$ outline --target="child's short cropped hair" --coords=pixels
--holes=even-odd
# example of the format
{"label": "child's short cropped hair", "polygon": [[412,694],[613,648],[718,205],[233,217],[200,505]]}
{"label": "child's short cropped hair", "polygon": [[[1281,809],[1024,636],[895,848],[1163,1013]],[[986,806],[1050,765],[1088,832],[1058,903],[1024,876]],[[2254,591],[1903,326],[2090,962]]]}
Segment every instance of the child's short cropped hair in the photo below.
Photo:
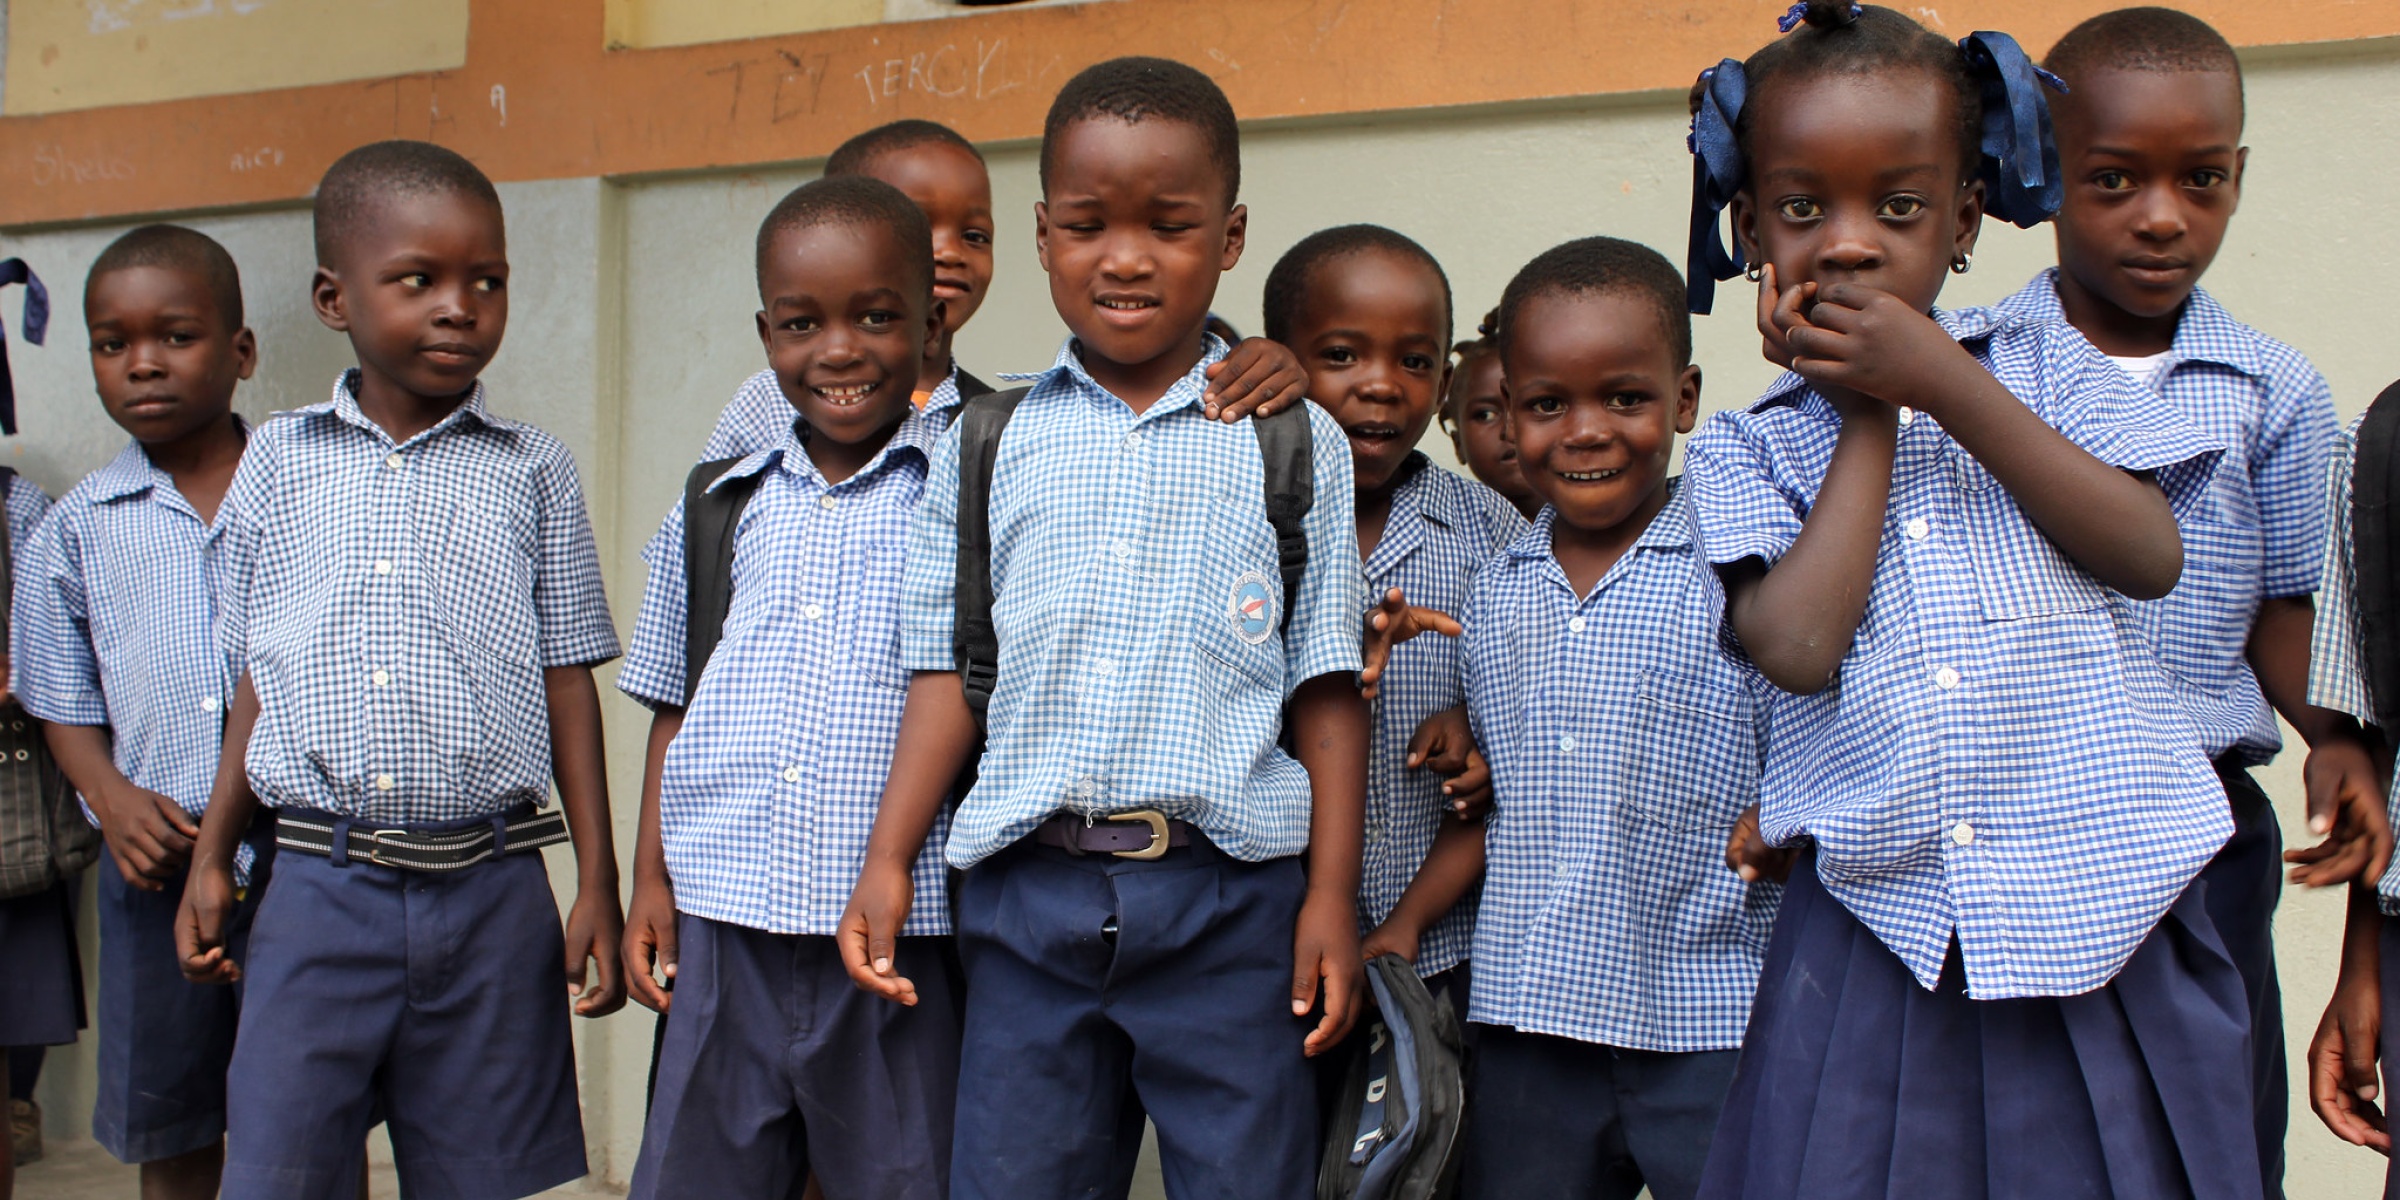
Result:
{"label": "child's short cropped hair", "polygon": [[886,123],[853,136],[836,148],[826,161],[823,173],[828,177],[864,174],[875,161],[888,154],[928,144],[949,145],[963,150],[984,162],[982,152],[970,141],[949,127],[929,120],[907,118]]}
{"label": "child's short cropped hair", "polygon": [[1451,284],[1439,263],[1421,244],[1389,228],[1371,224],[1354,224],[1333,227],[1306,236],[1288,250],[1271,269],[1265,284],[1262,308],[1266,339],[1286,343],[1313,274],[1323,263],[1370,250],[1386,252],[1423,263],[1441,283],[1446,323],[1440,338],[1448,343],[1454,322]]}
{"label": "child's short cropped hair", "polygon": [[245,320],[238,268],[224,246],[197,230],[170,224],[149,224],[130,230],[108,245],[96,259],[86,277],[85,292],[89,295],[96,280],[119,271],[147,267],[182,272],[204,280],[213,303],[228,330],[241,329]]}
{"label": "child's short cropped hair", "polygon": [[2069,31],[2051,48],[2042,65],[2074,86],[2075,81],[2095,71],[2122,70],[2169,73],[2224,73],[2234,76],[2238,88],[2242,69],[2232,45],[2208,23],[2181,11],[2162,7],[2134,7],[2107,12],[2087,19]]}
{"label": "child's short cropped hair", "polygon": [[761,222],[756,243],[756,271],[762,286],[775,242],[789,231],[826,224],[887,230],[904,248],[916,295],[931,297],[934,271],[929,222],[923,211],[902,192],[888,184],[866,176],[831,176],[797,187],[782,198]]}
{"label": "child's short cropped hair", "polygon": [[1645,245],[1597,235],[1564,243],[1535,257],[1513,277],[1504,290],[1490,336],[1501,353],[1506,354],[1521,306],[1536,296],[1557,293],[1575,295],[1614,292],[1640,296],[1656,310],[1679,368],[1692,363],[1692,337],[1684,280],[1664,257]]}
{"label": "child's short cropped hair", "polygon": [[314,203],[314,235],[318,265],[332,267],[337,249],[353,235],[361,220],[390,199],[406,195],[463,195],[482,200],[498,211],[501,202],[492,183],[473,163],[455,152],[431,143],[407,140],[390,140],[359,147],[342,156],[329,168],[319,184]]}
{"label": "child's short cropped hair", "polygon": [[1106,117],[1134,124],[1154,119],[1182,122],[1202,133],[1212,163],[1225,180],[1228,208],[1238,198],[1240,177],[1238,124],[1229,101],[1209,76],[1187,65],[1167,59],[1134,56],[1103,61],[1078,73],[1061,89],[1046,117],[1039,161],[1040,182],[1046,193],[1051,181],[1056,143],[1068,128],[1083,121]]}

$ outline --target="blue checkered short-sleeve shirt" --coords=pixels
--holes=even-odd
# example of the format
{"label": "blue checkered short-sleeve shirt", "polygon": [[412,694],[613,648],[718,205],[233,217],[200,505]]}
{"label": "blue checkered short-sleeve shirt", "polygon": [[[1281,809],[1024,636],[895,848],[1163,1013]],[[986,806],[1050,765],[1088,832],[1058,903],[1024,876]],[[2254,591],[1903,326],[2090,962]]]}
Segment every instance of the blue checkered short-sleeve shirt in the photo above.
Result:
{"label": "blue checkered short-sleeve shirt", "polygon": [[[2308,703],[2348,714],[2364,724],[2376,723],[2366,675],[2364,631],[2359,612],[2354,543],[2354,473],[2362,415],[2340,430],[2323,479],[2325,507],[2329,520],[2316,603]],[[2400,858],[2394,860],[2377,884],[2380,909],[2387,915],[2400,916]],[[2386,781],[2387,799],[2395,825],[2400,827],[2400,791]]]}
{"label": "blue checkered short-sleeve shirt", "polygon": [[[900,591],[910,516],[923,490],[927,454],[947,420],[938,413],[911,414],[876,458],[851,478],[828,486],[795,434],[732,467],[712,488],[751,475],[760,480],[736,527],[731,608],[685,718],[664,759],[660,798],[661,832],[678,910],[709,919],[784,934],[833,935],[860,869],[892,757],[908,683],[899,655]],[[685,705],[687,604],[684,509],[680,501],[644,552],[649,582],[617,687],[653,707]],[[939,817],[913,874],[916,891],[904,935],[949,933],[944,819]]]}
{"label": "blue checkered short-sleeve shirt", "polygon": [[[1286,598],[1263,494],[1263,465],[1254,430],[1205,418],[1199,406],[1206,366],[1224,357],[1224,344],[1211,336],[1201,362],[1141,415],[1091,380],[1071,339],[1015,412],[998,449],[989,508],[1000,667],[977,784],[957,811],[948,849],[951,864],[965,869],[1063,809],[1097,816],[1149,807],[1196,824],[1230,855],[1253,862],[1299,853],[1307,845],[1312,797],[1306,771],[1277,745],[1285,701],[1313,676],[1358,670],[1364,587],[1354,525],[1352,470],[1346,439],[1331,417],[1310,405],[1315,502],[1304,524],[1310,556],[1300,596]],[[954,428],[938,446],[911,532],[903,597],[903,664],[912,671],[952,671],[959,441]]]}
{"label": "blue checkered short-sleeve shirt", "polygon": [[[1394,648],[1374,701],[1359,912],[1362,933],[1371,930],[1390,914],[1421,866],[1447,813],[1440,776],[1405,766],[1409,742],[1425,718],[1466,702],[1463,650],[1455,639],[1426,635]],[[1401,588],[1410,604],[1460,614],[1475,573],[1524,532],[1525,519],[1496,492],[1416,456],[1414,473],[1395,489],[1383,535],[1365,564],[1370,605],[1392,587]],[[1447,970],[1466,958],[1473,929],[1475,901],[1471,894],[1422,935],[1416,967],[1425,976]]]}
{"label": "blue checkered short-sleeve shirt", "polygon": [[1781,888],[1744,882],[1723,864],[1732,824],[1757,797],[1765,712],[1718,643],[1723,591],[1694,545],[1684,499],[1677,493],[1587,597],[1577,597],[1551,551],[1552,510],[1477,577],[1464,620],[1471,717],[1495,778],[1495,808],[1486,823],[1486,875],[1474,939],[1471,1020],[1622,1048],[1670,1053],[1739,1047]]}
{"label": "blue checkered short-sleeve shirt", "polygon": [[266,805],[307,807],[375,822],[426,824],[492,815],[549,797],[552,761],[544,668],[602,663],[619,652],[573,458],[559,441],[531,426],[490,415],[481,384],[442,422],[399,445],[360,411],[347,372],[328,402],[279,415],[257,428],[222,509],[219,641],[252,678],[262,709],[245,762],[251,784]]}
{"label": "blue checkered short-sleeve shirt", "polygon": [[[1968,993],[1978,999],[2077,994],[2107,983],[2231,832],[2222,789],[2184,703],[2142,638],[2134,608],[2058,551],[1987,469],[1924,415],[1903,412],[1887,514],[1866,614],[1833,684],[1813,696],[1772,693],[1772,731],[1761,789],[1762,832],[1777,844],[1813,837],[1825,886],[1932,988],[1954,933],[1963,951]],[[2014,395],[2097,459],[2129,471],[2155,472],[2181,518],[2204,492],[2218,447],[2163,399],[2139,386],[2065,325],[1974,308],[1938,314],[1945,328]],[[1823,482],[1841,424],[1832,406],[1797,376],[1786,375],[1750,408],[1718,414],[1688,444],[1686,486],[1705,555],[1714,564],[1777,560],[1791,545]]]}
{"label": "blue checkered short-sleeve shirt", "polygon": [[[2309,594],[2316,586],[2325,527],[2321,477],[2337,424],[2329,385],[2301,353],[2232,318],[2206,291],[2192,292],[2168,355],[2151,384],[2203,434],[2227,448],[2206,489],[2183,514],[2184,571],[2174,591],[2161,599],[2135,604],[2137,621],[2168,670],[2212,755],[2233,751],[2238,762],[2252,766],[2271,759],[2282,746],[2280,730],[2245,655],[2253,622],[2263,599]],[[2064,323],[2052,268],[1999,306],[2002,312]]]}

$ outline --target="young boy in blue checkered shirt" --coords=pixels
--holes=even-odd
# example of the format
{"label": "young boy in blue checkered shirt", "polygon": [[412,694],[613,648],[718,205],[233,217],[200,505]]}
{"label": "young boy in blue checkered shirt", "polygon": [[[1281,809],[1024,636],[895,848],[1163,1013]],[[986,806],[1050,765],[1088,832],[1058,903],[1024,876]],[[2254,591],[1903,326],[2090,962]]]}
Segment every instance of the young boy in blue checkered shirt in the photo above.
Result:
{"label": "young boy in blue checkered shirt", "polygon": [[[1353,527],[1351,461],[1338,425],[1307,408],[1315,499],[1302,524],[1310,557],[1296,595],[1286,595],[1265,496],[1266,461],[1254,429],[1210,419],[1200,404],[1206,369],[1226,351],[1204,328],[1217,283],[1244,247],[1237,126],[1225,96],[1199,71],[1167,60],[1131,58],[1094,65],[1065,84],[1045,123],[1037,240],[1058,311],[1074,335],[1016,409],[996,449],[987,510],[998,666],[977,782],[955,811],[948,860],[965,871],[957,931],[968,984],[951,1188],[957,1200],[1123,1194],[1135,1164],[1144,1114],[1156,1125],[1166,1178],[1179,1195],[1307,1197],[1318,1151],[1315,1085],[1303,1056],[1336,1045],[1352,1021],[1361,971],[1355,913],[1368,717],[1355,685],[1364,599]],[[925,1001],[912,979],[938,965],[895,948],[915,903],[913,868],[977,735],[954,653],[962,439],[955,428],[938,448],[911,534],[903,599],[903,665],[914,673],[893,767],[840,939],[858,986],[904,1003]]]}
{"label": "young boy in blue checkered shirt", "polygon": [[1999,306],[1999,311],[2066,323],[2227,448],[2208,488],[2182,520],[2185,572],[2168,597],[2140,606],[2138,622],[2202,734],[2231,806],[2236,833],[2205,870],[2210,914],[2244,976],[2252,1012],[2253,1092],[2264,1185],[2270,1196],[2281,1192],[2288,1077],[2272,925],[2283,880],[2282,839],[2275,807],[2248,772],[2282,749],[2275,713],[2281,712],[2311,746],[2305,775],[2311,829],[2328,840],[2296,855],[2295,880],[2319,886],[2350,880],[2388,838],[2356,724],[2306,698],[2309,631],[2325,521],[2319,477],[2337,424],[2327,383],[2300,353],[2231,317],[2198,283],[2220,248],[2239,197],[2245,163],[2241,66],[2231,46],[2203,21],[2166,8],[2135,8],[2099,15],[2070,30],[2045,58],[2069,89],[2052,101],[2066,186],[2055,223],[2059,263]]}
{"label": "young boy in blue checkered shirt", "polygon": [[[1452,315],[1450,286],[1437,261],[1417,242],[1379,225],[1348,225],[1320,231],[1297,242],[1270,270],[1261,304],[1267,336],[1298,354],[1309,375],[1308,393],[1343,429],[1352,453],[1358,538],[1370,593],[1447,615],[1459,612],[1476,571],[1524,532],[1525,520],[1493,490],[1435,465],[1415,447],[1431,425],[1447,374]],[[1451,717],[1463,721],[1464,669],[1455,637],[1435,635],[1393,647],[1375,685],[1359,913],[1365,956],[1391,951],[1411,961],[1434,991],[1448,990],[1462,1013],[1466,1005],[1467,951],[1474,924],[1471,899],[1429,907],[1410,889],[1437,838],[1476,835],[1459,812],[1488,798],[1488,773]]]}
{"label": "young boy in blue checkered shirt", "polygon": [[[86,279],[84,305],[96,389],[109,416],[133,438],[112,462],[77,484],[19,553],[13,635],[18,692],[107,842],[99,877],[99,1072],[93,1134],[113,1156],[140,1165],[145,1196],[214,1197],[222,1164],[226,1076],[239,1015],[239,991],[189,982],[175,969],[174,922],[190,853],[222,746],[224,707],[234,688],[233,668],[216,641],[212,547],[224,529],[217,516],[247,442],[248,426],[231,410],[235,390],[256,366],[256,339],[244,324],[240,283],[232,257],[207,235],[174,225],[133,229],[103,250]],[[239,956],[266,872],[244,855],[248,891],[232,913],[226,940]]]}
{"label": "young boy in blue checkered shirt", "polygon": [[[900,665],[901,551],[943,418],[911,406],[919,361],[941,334],[926,218],[901,192],[870,178],[831,177],[790,192],[763,221],[757,245],[760,338],[795,422],[779,445],[750,455],[708,486],[754,488],[734,529],[732,596],[721,639],[688,689],[686,511],[680,502],[644,552],[650,579],[618,687],[654,709],[626,950],[634,998],[673,1017],[660,1049],[656,1092],[631,1186],[636,1197],[784,1196],[811,1169],[831,1195],[938,1198],[946,1194],[959,1037],[940,820],[912,872],[918,903],[899,940],[920,995],[914,1007],[891,1006],[851,986],[832,937],[862,859],[898,731],[908,681]],[[666,992],[651,976],[651,945],[681,985]]]}
{"label": "young boy in blue checkered shirt", "polygon": [[[393,141],[355,149],[330,167],[314,200],[318,269],[311,290],[319,320],[348,336],[357,358],[326,402],[279,416],[256,429],[221,511],[220,639],[241,671],[177,926],[186,976],[247,987],[227,1087],[226,1198],[304,1198],[353,1195],[369,1122],[387,1122],[404,1192],[493,1200],[528,1195],[583,1175],[585,1160],[568,1011],[600,1017],[623,1004],[617,969],[621,929],[593,668],[618,650],[572,456],[554,437],[492,413],[479,377],[505,332],[509,270],[500,202],[488,179],[461,156],[427,143]],[[273,812],[277,858],[244,961],[228,954],[234,848],[262,805]],[[539,849],[571,834],[580,884],[563,929]],[[564,814],[546,807],[555,782]]]}

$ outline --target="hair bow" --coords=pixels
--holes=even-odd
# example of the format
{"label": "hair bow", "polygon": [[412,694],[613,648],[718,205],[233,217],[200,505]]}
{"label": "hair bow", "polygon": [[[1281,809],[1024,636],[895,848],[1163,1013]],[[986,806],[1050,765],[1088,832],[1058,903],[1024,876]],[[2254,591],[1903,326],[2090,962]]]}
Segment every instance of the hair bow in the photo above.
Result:
{"label": "hair bow", "polygon": [[2055,75],[2033,64],[2017,41],[2006,33],[1977,31],[1959,42],[1969,70],[1980,85],[1983,108],[1978,175],[1986,184],[1986,212],[2021,227],[2031,227],[2055,215],[2063,196],[2062,171],[2044,87],[2066,93],[2066,85]]}
{"label": "hair bow", "polygon": [[1697,104],[1687,142],[1694,159],[1690,238],[1687,259],[1687,307],[1695,314],[1711,312],[1715,282],[1740,274],[1745,266],[1738,242],[1729,248],[1720,231],[1720,216],[1743,184],[1743,163],[1734,127],[1746,97],[1746,76],[1741,62],[1728,58],[1701,73]]}
{"label": "hair bow", "polygon": [[[0,287],[21,282],[28,287],[21,322],[22,333],[27,342],[37,346],[44,343],[50,312],[48,290],[42,281],[21,258],[10,258],[0,262]],[[18,430],[13,382],[7,359],[4,328],[0,328],[0,434],[15,435]]]}

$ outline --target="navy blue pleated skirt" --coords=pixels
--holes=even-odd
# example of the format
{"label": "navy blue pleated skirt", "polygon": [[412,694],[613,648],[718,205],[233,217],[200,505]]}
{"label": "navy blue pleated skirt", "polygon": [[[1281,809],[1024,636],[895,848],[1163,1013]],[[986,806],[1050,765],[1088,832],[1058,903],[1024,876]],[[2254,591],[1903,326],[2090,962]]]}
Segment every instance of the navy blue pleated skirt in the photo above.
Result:
{"label": "navy blue pleated skirt", "polygon": [[2242,981],[2207,916],[2198,882],[2183,895],[2108,986],[2074,997],[1975,1002],[1964,995],[1964,972],[1955,946],[1936,991],[1925,991],[1897,956],[1822,887],[1811,854],[1798,864],[1784,894],[1738,1067],[1699,1193],[1706,1200],[1999,1197],[2254,1200],[2262,1194],[2250,1098],[2247,1011]]}
{"label": "navy blue pleated skirt", "polygon": [[0,1046],[64,1044],[74,1042],[85,1023],[83,981],[75,935],[73,893],[68,882],[63,882],[43,892],[0,900]]}

